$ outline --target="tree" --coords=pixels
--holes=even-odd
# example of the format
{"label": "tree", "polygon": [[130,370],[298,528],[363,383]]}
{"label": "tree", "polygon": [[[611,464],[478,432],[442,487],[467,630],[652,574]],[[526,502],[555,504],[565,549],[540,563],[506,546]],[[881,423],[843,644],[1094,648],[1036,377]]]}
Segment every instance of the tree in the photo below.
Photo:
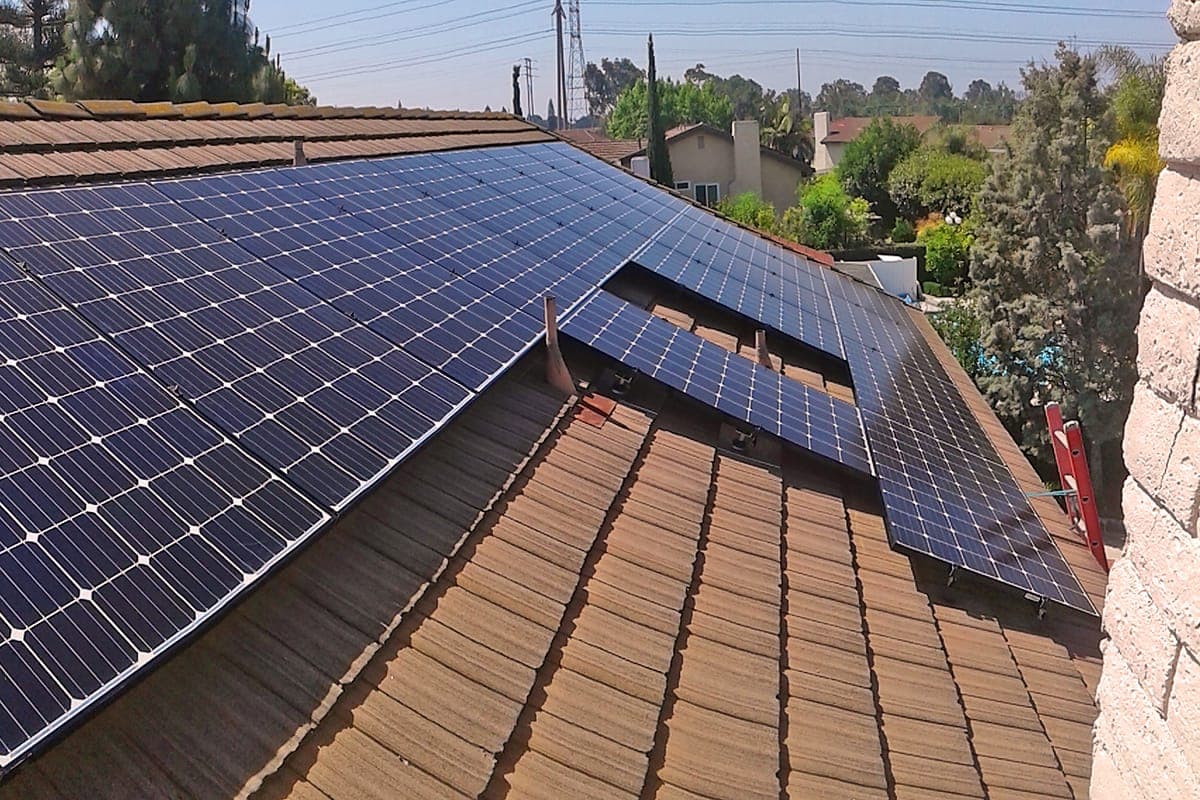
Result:
{"label": "tree", "polygon": [[[656,81],[664,131],[683,124],[704,123],[726,130],[732,122],[733,112],[729,100],[717,93],[711,84],[677,83],[669,79]],[[646,135],[648,120],[648,82],[639,82],[625,90],[617,100],[606,122],[606,134],[615,139],[640,139]]]}
{"label": "tree", "polygon": [[284,97],[283,102],[289,105],[298,105],[311,106],[315,107],[318,103],[317,99],[306,86],[301,85],[294,79],[289,77],[284,80]]}
{"label": "tree", "polygon": [[647,97],[647,116],[648,126],[646,151],[649,162],[651,178],[668,187],[674,186],[669,153],[666,142],[664,122],[659,99],[659,84],[657,79],[652,34],[648,40]]}
{"label": "tree", "polygon": [[811,174],[811,162],[814,150],[814,139],[810,121],[791,112],[791,96],[786,96],[775,106],[773,117],[761,129],[761,139],[763,145],[788,155],[802,162],[804,176]]}
{"label": "tree", "polygon": [[983,80],[976,80],[971,82],[960,103],[959,121],[965,124],[1007,124],[1011,122],[1018,103],[1016,93],[1003,82],[996,87]]}
{"label": "tree", "polygon": [[808,246],[823,250],[848,248],[862,243],[866,238],[869,208],[867,202],[861,198],[850,198],[832,172],[818,177],[798,189],[799,199],[798,205],[786,211],[778,227],[782,234]]}
{"label": "tree", "polygon": [[864,87],[860,84],[843,79],[839,79],[831,83],[824,83],[814,102],[814,109],[829,112],[832,118],[838,118],[861,115],[866,107],[867,96]]}
{"label": "tree", "polygon": [[164,0],[155,3],[142,0],[70,0],[65,31],[66,55],[52,75],[54,90],[69,98],[123,98],[144,101],[282,101],[285,95],[285,75],[268,59],[269,51],[257,45],[257,36],[245,15],[240,0]]}
{"label": "tree", "polygon": [[633,85],[645,80],[645,73],[633,62],[626,58],[611,60],[604,57],[599,64],[589,63],[585,69],[584,80],[585,97],[588,103],[590,116],[603,117],[611,111],[621,93]]}
{"label": "tree", "polygon": [[912,125],[897,125],[889,119],[875,119],[855,140],[847,145],[837,169],[838,176],[848,195],[864,198],[870,205],[872,211],[880,217],[885,230],[889,230],[894,223],[897,211],[888,190],[888,179],[893,169],[920,145],[921,135]]}
{"label": "tree", "polygon": [[986,167],[980,161],[935,147],[926,146],[918,149],[902,160],[891,172],[887,181],[888,192],[899,214],[906,219],[915,221],[929,214],[954,212],[964,217],[970,212],[973,200],[986,178]]}
{"label": "tree", "polygon": [[931,71],[926,73],[919,86],[918,93],[921,98],[928,103],[934,104],[954,98],[952,86],[947,76],[939,72]]}
{"label": "tree", "polygon": [[1048,443],[1041,404],[1051,400],[1061,401],[1068,416],[1080,419],[1089,442],[1094,482],[1103,486],[1102,444],[1120,438],[1135,384],[1136,325],[1140,299],[1136,252],[1120,239],[1121,194],[1101,162],[1108,142],[1105,101],[1098,89],[1095,62],[1060,44],[1055,65],[1030,66],[1021,72],[1027,97],[1017,117],[1009,155],[999,158],[979,197],[971,270],[982,327],[982,347],[988,370],[976,380],[1025,451],[1047,465]]}
{"label": "tree", "polygon": [[903,92],[901,85],[897,79],[891,76],[884,75],[878,77],[875,82],[868,98],[868,104],[872,113],[879,115],[889,115],[900,114],[906,110]]}
{"label": "tree", "polygon": [[1134,51],[1119,47],[1101,48],[1097,56],[1098,63],[1115,76],[1108,93],[1117,139],[1106,153],[1104,163],[1116,176],[1118,185],[1124,195],[1128,212],[1126,219],[1128,234],[1138,242],[1143,240],[1147,232],[1159,174],[1165,166],[1158,154],[1159,131],[1157,125],[1165,88],[1165,68],[1161,57],[1143,61]]}
{"label": "tree", "polygon": [[772,204],[764,200],[754,192],[745,192],[733,197],[728,197],[720,201],[716,208],[718,212],[735,221],[745,225],[767,231],[774,230],[776,223],[776,210]]}
{"label": "tree", "polygon": [[524,115],[521,106],[520,78],[522,69],[520,65],[514,65],[512,71],[513,115],[521,119]]}
{"label": "tree", "polygon": [[558,120],[553,101],[551,98],[548,102],[546,121],[546,127],[550,130],[556,130],[558,126]]}
{"label": "tree", "polygon": [[50,97],[49,70],[64,51],[63,30],[65,23],[66,3],[62,0],[3,0],[0,4],[0,95],[11,97],[33,97],[45,99]]}

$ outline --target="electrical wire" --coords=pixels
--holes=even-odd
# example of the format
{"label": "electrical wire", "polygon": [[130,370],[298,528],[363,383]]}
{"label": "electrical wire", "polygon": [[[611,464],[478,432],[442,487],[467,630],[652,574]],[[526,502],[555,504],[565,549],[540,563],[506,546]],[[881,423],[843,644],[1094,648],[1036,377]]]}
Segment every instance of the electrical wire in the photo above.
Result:
{"label": "electrical wire", "polygon": [[901,0],[595,0],[589,4],[593,7],[610,6],[703,6],[710,7],[725,6],[768,5],[805,6],[822,5],[945,9],[1095,18],[1102,17],[1145,19],[1162,19],[1162,13],[1157,11],[1144,11],[1116,8],[1088,8],[1076,6],[1047,5],[993,0]]}

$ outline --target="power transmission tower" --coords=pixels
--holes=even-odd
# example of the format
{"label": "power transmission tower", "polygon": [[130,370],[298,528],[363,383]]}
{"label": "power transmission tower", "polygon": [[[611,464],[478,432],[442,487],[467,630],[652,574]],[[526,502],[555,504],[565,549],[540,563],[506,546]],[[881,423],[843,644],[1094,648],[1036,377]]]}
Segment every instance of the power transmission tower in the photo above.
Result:
{"label": "power transmission tower", "polygon": [[585,87],[586,60],[583,45],[580,12],[580,0],[569,0],[569,26],[570,36],[568,86],[568,105],[564,114],[568,125],[588,114]]}
{"label": "power transmission tower", "polygon": [[535,113],[536,106],[534,104],[534,81],[533,66],[534,62],[531,58],[527,57],[523,59],[523,67],[526,86],[527,107],[528,109],[526,116],[530,116]]}
{"label": "power transmission tower", "polygon": [[567,112],[567,91],[566,68],[564,56],[563,31],[563,22],[566,16],[562,6],[561,0],[556,0],[553,15],[556,26],[557,56],[557,75],[556,120],[548,120],[552,130],[566,128],[565,119]]}

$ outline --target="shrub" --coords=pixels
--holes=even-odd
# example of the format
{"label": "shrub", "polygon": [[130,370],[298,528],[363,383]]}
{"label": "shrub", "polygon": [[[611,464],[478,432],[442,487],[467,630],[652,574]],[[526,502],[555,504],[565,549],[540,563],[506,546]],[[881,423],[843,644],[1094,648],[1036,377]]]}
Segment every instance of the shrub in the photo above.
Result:
{"label": "shrub", "polygon": [[888,179],[888,191],[900,214],[908,219],[916,219],[931,212],[945,213],[953,211],[964,217],[970,210],[973,200],[986,178],[986,165],[969,157],[931,148],[921,148],[904,159],[891,173]]}
{"label": "shrub", "polygon": [[922,290],[923,294],[935,297],[945,297],[948,293],[942,285],[933,281],[926,281],[922,283]]}
{"label": "shrub", "polygon": [[916,240],[916,230],[911,222],[902,218],[896,221],[891,233],[891,239],[893,243],[902,244],[911,243]]}
{"label": "shrub", "polygon": [[822,250],[851,247],[866,240],[869,211],[868,202],[861,198],[851,198],[843,189],[836,176],[831,173],[819,177],[799,188],[799,204],[785,212],[780,224],[781,233],[805,245]]}
{"label": "shrub", "polygon": [[985,364],[981,341],[982,325],[975,303],[966,297],[947,302],[937,313],[929,315],[929,320],[965,371],[973,378],[981,374]]}
{"label": "shrub", "polygon": [[926,263],[927,273],[930,279],[944,286],[953,288],[961,286],[967,275],[973,238],[965,225],[957,226],[941,223],[924,229],[919,235],[917,240],[926,246]]}
{"label": "shrub", "polygon": [[746,192],[721,200],[715,209],[720,213],[739,223],[767,231],[773,231],[776,226],[776,211],[773,205],[763,199],[753,192]]}

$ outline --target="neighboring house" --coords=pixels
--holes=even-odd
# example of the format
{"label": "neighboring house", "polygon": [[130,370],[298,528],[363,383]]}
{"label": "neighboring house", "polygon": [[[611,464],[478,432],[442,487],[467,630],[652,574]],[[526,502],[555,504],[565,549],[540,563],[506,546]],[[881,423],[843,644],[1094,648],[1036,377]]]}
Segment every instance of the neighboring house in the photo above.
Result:
{"label": "neighboring house", "polygon": [[[251,797],[326,800],[453,798],[1086,798],[1099,649],[1105,574],[925,318],[896,300],[704,211],[510,116],[387,110],[111,103],[0,105],[0,371],[4,468],[0,477],[0,800]],[[581,398],[549,387],[543,313],[547,296],[557,298],[565,363],[587,390]],[[605,303],[622,311],[599,320],[601,342],[583,335]],[[291,167],[299,140],[310,165]]]}
{"label": "neighboring house", "polygon": [[[816,112],[813,118],[813,126],[815,145],[813,167],[818,174],[833,170],[840,162],[846,146],[857,138],[871,123],[875,117],[852,117],[833,119],[828,112]],[[1000,125],[974,125],[969,127],[975,140],[992,154],[1001,152],[1012,126]],[[924,135],[940,123],[937,116],[897,116],[889,118],[897,125],[911,125]]]}
{"label": "neighboring house", "polygon": [[[705,205],[714,206],[723,198],[749,191],[772,203],[779,214],[797,203],[797,187],[804,179],[808,171],[804,163],[778,151],[761,145],[759,125],[756,121],[735,121],[731,133],[706,124],[695,124],[680,126],[668,131],[666,135],[676,190]],[[595,131],[566,131],[563,137],[597,156],[630,168],[635,158],[645,154],[645,143],[605,139]]]}
{"label": "neighboring house", "polygon": [[1093,800],[1150,800],[1200,797],[1200,504],[1200,411],[1197,407],[1197,365],[1200,354],[1200,119],[1200,2],[1175,0],[1168,14],[1182,42],[1167,59],[1167,84],[1159,123],[1161,156],[1164,162],[1145,248],[1145,273],[1152,282],[1140,317],[1137,385],[1122,443],[1129,476],[1124,488],[1123,509],[1127,535],[1123,556],[1114,564],[1103,622],[1110,639],[1105,648],[1099,695],[1101,714],[1095,726]]}

